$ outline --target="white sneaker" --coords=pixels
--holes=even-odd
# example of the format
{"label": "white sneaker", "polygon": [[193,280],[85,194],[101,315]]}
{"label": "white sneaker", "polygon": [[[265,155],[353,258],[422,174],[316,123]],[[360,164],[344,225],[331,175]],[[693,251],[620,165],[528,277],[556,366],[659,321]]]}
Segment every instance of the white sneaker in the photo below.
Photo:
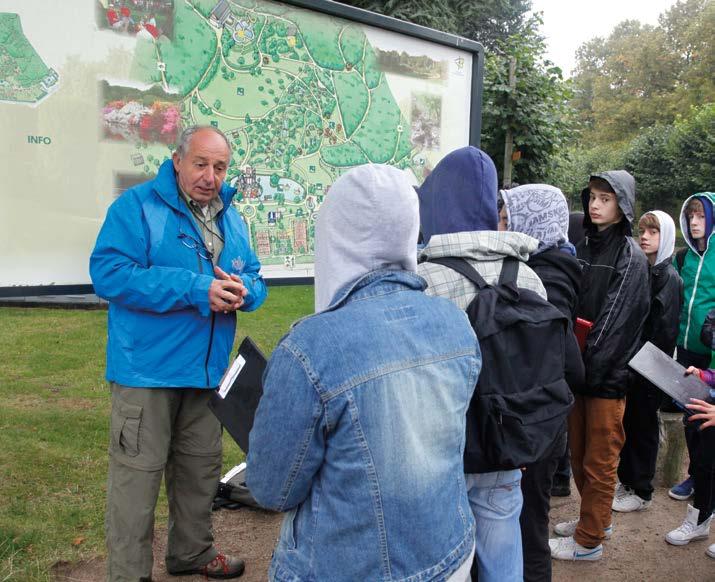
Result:
{"label": "white sneaker", "polygon": [[[574,534],[579,520],[575,519],[566,522],[562,522],[557,524],[554,528],[554,533],[559,536],[564,537],[572,537]],[[610,539],[612,535],[612,524],[604,528],[604,535],[606,540]]]}
{"label": "white sneaker", "polygon": [[697,523],[699,511],[689,503],[685,520],[677,529],[673,530],[666,534],[665,538],[668,543],[679,546],[688,544],[690,541],[707,538],[709,536],[710,524],[713,516],[711,516],[699,526]]}
{"label": "white sneaker", "polygon": [[625,494],[614,498],[612,505],[612,510],[619,512],[628,512],[641,511],[649,508],[652,502],[651,500],[645,500],[633,492],[628,492]]}
{"label": "white sneaker", "polygon": [[587,548],[577,543],[571,536],[567,537],[550,539],[549,544],[552,558],[561,560],[582,561],[595,561],[601,559],[603,552],[603,546],[600,544],[593,548]]}
{"label": "white sneaker", "polygon": [[626,495],[631,492],[628,488],[619,481],[618,480],[616,487],[614,495],[614,498],[618,498]]}
{"label": "white sneaker", "polygon": [[706,553],[709,557],[714,558],[715,558],[715,544],[712,544],[707,548]]}

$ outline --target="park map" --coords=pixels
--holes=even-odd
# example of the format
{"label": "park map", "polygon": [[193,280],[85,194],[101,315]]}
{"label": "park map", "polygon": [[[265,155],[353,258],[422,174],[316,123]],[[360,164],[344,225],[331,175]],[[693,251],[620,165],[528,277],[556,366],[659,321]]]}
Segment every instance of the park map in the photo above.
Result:
{"label": "park map", "polygon": [[[440,95],[417,91],[398,103],[385,75],[388,71],[443,85],[450,65],[445,61],[372,46],[361,24],[284,4],[258,0],[95,0],[95,27],[102,33],[135,38],[128,76],[109,69],[99,80],[98,122],[102,141],[132,145],[125,165],[133,169],[119,176],[118,192],[151,177],[172,152],[182,128],[195,124],[216,126],[227,135],[234,149],[227,180],[238,191],[233,202],[248,224],[252,246],[263,263],[290,269],[313,262],[315,218],[332,183],[347,169],[369,162],[389,164],[408,171],[420,182],[430,165],[430,153],[439,150],[443,107]],[[38,106],[63,84],[59,74],[46,65],[23,33],[21,18],[15,13],[0,13],[0,101]]]}

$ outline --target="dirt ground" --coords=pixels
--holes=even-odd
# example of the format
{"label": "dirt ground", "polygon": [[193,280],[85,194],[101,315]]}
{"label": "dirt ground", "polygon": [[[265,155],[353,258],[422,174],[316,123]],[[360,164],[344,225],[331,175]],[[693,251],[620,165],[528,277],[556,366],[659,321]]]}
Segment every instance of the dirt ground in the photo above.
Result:
{"label": "dirt ground", "polygon": [[[604,558],[597,562],[574,563],[554,561],[553,582],[589,582],[614,580],[619,582],[654,581],[700,582],[715,581],[715,561],[704,554],[709,543],[715,543],[715,530],[709,541],[692,542],[684,547],[672,547],[664,541],[664,533],[680,525],[686,510],[686,502],[675,501],[667,497],[667,489],[657,489],[652,507],[643,512],[624,514],[613,513],[613,538],[604,544]],[[265,582],[271,554],[279,529],[282,516],[248,508],[233,511],[223,510],[214,513],[214,532],[218,547],[225,552],[242,556],[246,561],[246,573],[239,579],[245,582]],[[85,562],[72,564],[57,564],[53,569],[53,580],[60,582],[99,582],[106,578],[106,565],[103,556]],[[552,503],[551,524],[573,518],[578,514],[578,494],[574,492],[570,498],[553,498]],[[165,582],[179,580],[167,574],[162,561],[166,539],[166,531],[157,529],[154,546],[155,562],[153,577],[154,582]],[[201,576],[180,578],[189,582],[204,580]]]}

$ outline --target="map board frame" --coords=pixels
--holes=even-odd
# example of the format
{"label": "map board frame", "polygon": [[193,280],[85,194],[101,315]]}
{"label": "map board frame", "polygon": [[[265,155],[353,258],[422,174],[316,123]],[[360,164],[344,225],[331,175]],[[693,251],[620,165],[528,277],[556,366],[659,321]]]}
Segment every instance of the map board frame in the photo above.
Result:
{"label": "map board frame", "polygon": [[[400,35],[471,53],[471,91],[469,97],[469,112],[468,145],[480,147],[484,59],[484,48],[480,43],[451,34],[427,28],[397,19],[328,0],[279,0],[279,3],[347,20],[358,24],[365,25]],[[0,298],[26,297],[52,295],[82,295],[94,293],[93,285],[84,283],[70,284],[24,285],[2,286],[0,282]],[[267,277],[269,283],[274,285],[289,284],[309,284],[313,282],[313,277],[298,277]]]}

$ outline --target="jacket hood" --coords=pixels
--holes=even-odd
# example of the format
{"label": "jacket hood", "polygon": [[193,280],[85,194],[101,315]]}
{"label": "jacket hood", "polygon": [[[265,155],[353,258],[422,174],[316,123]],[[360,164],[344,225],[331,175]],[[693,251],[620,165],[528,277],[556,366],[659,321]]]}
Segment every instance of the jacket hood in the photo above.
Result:
{"label": "jacket hood", "polygon": [[[179,203],[179,194],[177,181],[172,159],[170,158],[161,164],[158,173],[154,182],[154,189],[167,204],[175,209],[180,210],[185,206]],[[219,195],[224,205],[224,209],[228,208],[237,190],[224,182],[219,193]]]}
{"label": "jacket hood", "polygon": [[315,246],[315,309],[317,313],[329,307],[338,290],[368,273],[380,269],[404,270],[416,273],[416,247],[419,225],[418,197],[402,171],[390,166],[369,164],[349,170],[334,183],[320,209],[316,223]]}
{"label": "jacket hood", "polygon": [[[619,207],[623,213],[625,218],[625,234],[629,236],[632,234],[632,224],[635,214],[635,179],[630,173],[624,170],[615,170],[592,175],[590,176],[589,181],[595,178],[601,178],[608,182],[615,193]],[[595,228],[590,218],[588,206],[589,206],[589,189],[588,185],[581,193],[582,204],[584,209],[584,228],[588,231]]]}
{"label": "jacket hood", "polygon": [[715,224],[714,215],[715,193],[709,192],[702,192],[689,197],[684,201],[680,214],[680,227],[686,243],[693,252],[700,254],[694,242],[690,233],[689,222],[685,214],[685,210],[691,199],[698,198],[703,204],[706,220],[706,237],[708,241],[706,245],[706,250],[708,249],[710,240],[712,236]]}
{"label": "jacket hood", "polygon": [[676,228],[673,219],[665,212],[658,210],[654,210],[646,213],[654,215],[657,219],[659,223],[660,233],[660,240],[655,262],[654,266],[666,261],[669,261],[673,254],[675,246],[675,242]]}
{"label": "jacket hood", "polygon": [[443,158],[417,190],[419,197],[421,230],[425,244],[434,235],[461,232],[468,232],[485,230],[496,231],[498,222],[497,201],[497,173],[493,161],[486,153],[474,147],[470,146],[453,151]]}
{"label": "jacket hood", "polygon": [[527,234],[539,241],[539,252],[552,248],[560,247],[568,243],[569,214],[568,205],[562,191],[555,187],[544,184],[527,184],[512,189],[500,191],[506,208],[508,223],[508,230]]}

